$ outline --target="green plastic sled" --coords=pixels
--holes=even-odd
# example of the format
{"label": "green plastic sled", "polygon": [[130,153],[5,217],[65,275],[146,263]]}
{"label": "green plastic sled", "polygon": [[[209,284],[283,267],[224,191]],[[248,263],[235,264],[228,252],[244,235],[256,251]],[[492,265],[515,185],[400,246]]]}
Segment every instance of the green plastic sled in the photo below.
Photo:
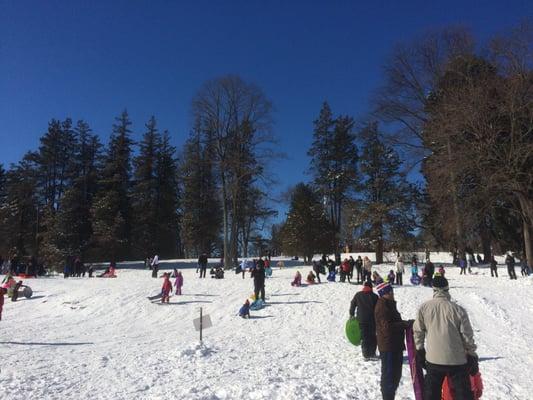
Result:
{"label": "green plastic sled", "polygon": [[361,333],[359,323],[357,319],[350,319],[346,322],[345,329],[346,336],[350,343],[351,343],[356,346],[360,345],[361,339]]}

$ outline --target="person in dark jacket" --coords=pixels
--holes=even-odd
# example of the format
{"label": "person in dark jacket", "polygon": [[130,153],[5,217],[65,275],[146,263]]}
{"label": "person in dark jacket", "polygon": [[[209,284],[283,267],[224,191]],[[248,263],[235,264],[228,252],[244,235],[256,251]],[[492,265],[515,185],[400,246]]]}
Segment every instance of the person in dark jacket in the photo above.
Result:
{"label": "person in dark jacket", "polygon": [[423,274],[423,286],[430,286],[432,285],[432,281],[435,269],[434,264],[430,261],[428,260],[425,265],[424,267]]}
{"label": "person in dark jacket", "polygon": [[349,314],[351,319],[355,317],[355,312],[357,311],[356,315],[361,331],[361,346],[363,357],[368,360],[376,357],[376,349],[377,345],[376,334],[376,329],[374,313],[375,307],[379,297],[372,291],[372,282],[365,282],[362,290],[355,294],[350,304]]}
{"label": "person in dark jacket", "polygon": [[264,262],[262,263],[258,262],[255,268],[252,270],[251,275],[254,281],[254,292],[256,301],[259,297],[259,294],[261,294],[261,300],[265,303],[265,275]]}
{"label": "person in dark jacket", "polygon": [[320,266],[318,262],[317,261],[313,261],[313,272],[315,273],[318,283],[321,283],[320,276]]}
{"label": "person in dark jacket", "polygon": [[355,261],[351,255],[349,258],[349,263],[350,267],[348,279],[350,282],[352,278],[353,280],[353,273],[355,266]]}
{"label": "person in dark jacket", "polygon": [[205,254],[201,254],[198,260],[198,268],[200,272],[199,278],[204,278],[206,277],[206,273],[208,262],[207,255]]}
{"label": "person in dark jacket", "polygon": [[515,261],[514,257],[510,252],[506,257],[505,262],[507,266],[508,272],[510,279],[517,279],[515,271]]}
{"label": "person in dark jacket", "polygon": [[498,277],[497,267],[497,263],[494,256],[492,256],[492,258],[490,262],[490,267],[491,277]]}
{"label": "person in dark jacket", "polygon": [[358,284],[363,282],[363,276],[362,271],[363,261],[360,255],[355,262],[355,266],[357,273],[357,282]]}
{"label": "person in dark jacket", "polygon": [[381,390],[383,400],[394,400],[396,392],[401,378],[403,358],[405,329],[413,322],[402,320],[401,316],[397,309],[392,287],[388,282],[380,283],[376,288],[379,296],[375,309],[375,317],[378,348],[380,352],[381,364]]}

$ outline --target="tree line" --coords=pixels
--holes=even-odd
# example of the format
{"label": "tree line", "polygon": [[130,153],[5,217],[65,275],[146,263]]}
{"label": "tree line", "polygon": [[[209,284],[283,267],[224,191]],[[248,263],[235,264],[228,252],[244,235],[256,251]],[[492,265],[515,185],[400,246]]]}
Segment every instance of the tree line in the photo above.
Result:
{"label": "tree line", "polygon": [[259,88],[235,76],[226,76],[205,83],[193,100],[194,126],[179,158],[177,149],[172,146],[169,131],[160,132],[155,117],[151,117],[144,127],[141,140],[136,144],[132,138],[132,123],[126,110],[116,118],[107,146],[103,146],[99,138],[85,121],[72,122],[71,118],[50,121],[37,150],[26,153],[20,162],[12,164],[7,171],[0,164],[0,254],[7,258],[33,256],[54,267],[61,268],[68,256],[78,256],[87,261],[122,260],[141,259],[158,253],[160,257],[193,257],[203,253],[224,256],[228,266],[241,254],[247,255],[254,246],[264,246],[264,239],[260,232],[267,219],[276,214],[268,205],[264,184],[270,181],[264,172],[272,155],[271,104]]}
{"label": "tree line", "polygon": [[[372,100],[373,113],[355,127],[353,119],[345,116],[333,117],[328,104],[324,105],[315,124],[312,147],[309,151],[312,180],[309,184],[299,184],[293,191],[287,221],[274,229],[274,242],[282,249],[309,257],[318,252],[338,253],[342,250],[374,250],[380,263],[384,250],[440,249],[452,252],[458,258],[475,251],[483,253],[487,263],[493,255],[512,249],[533,266],[533,28],[531,21],[525,21],[503,35],[495,36],[484,46],[476,45],[472,36],[463,28],[451,28],[429,33],[411,42],[397,45],[384,69],[385,81]],[[419,186],[408,182],[406,176],[419,166],[424,180]]]}
{"label": "tree line", "polygon": [[274,183],[269,172],[269,162],[279,156],[272,128],[272,103],[258,86],[231,75],[204,82],[192,100],[192,126],[187,140],[180,152],[171,145],[169,132],[160,132],[154,116],[145,124],[139,143],[133,141],[132,124],[126,111],[119,115],[112,127],[109,142],[105,147],[86,121],[51,120],[37,150],[28,152],[19,163],[0,169],[0,255],[34,255],[56,266],[69,255],[78,255],[89,261],[139,259],[156,253],[163,257],[223,256],[225,266],[235,265],[237,257],[271,254],[301,255],[308,259],[317,253],[340,253],[344,251],[375,251],[379,263],[385,251],[447,250],[462,258],[466,252],[483,252],[485,259],[509,249],[526,254],[529,264],[533,264],[533,30],[530,23],[522,23],[507,34],[492,38],[486,46],[476,45],[468,31],[457,28],[440,30],[397,46],[385,66],[383,84],[371,100],[373,112],[359,121],[348,115],[336,115],[325,101],[314,123],[308,170],[311,179],[293,187],[288,196],[289,210],[280,223],[269,225],[277,214],[269,195]]}

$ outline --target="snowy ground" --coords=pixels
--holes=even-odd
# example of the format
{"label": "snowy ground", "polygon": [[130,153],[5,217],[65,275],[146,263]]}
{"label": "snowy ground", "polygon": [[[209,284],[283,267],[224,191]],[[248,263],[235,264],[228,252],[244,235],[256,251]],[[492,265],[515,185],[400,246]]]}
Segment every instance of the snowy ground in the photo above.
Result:
{"label": "snowy ground", "polygon": [[[0,328],[0,387],[2,399],[258,399],[380,399],[379,382],[379,362],[363,362],[360,350],[347,342],[343,332],[350,300],[360,286],[338,283],[329,283],[299,288],[289,286],[296,268],[274,270],[274,277],[267,281],[267,308],[252,314],[252,320],[241,320],[236,314],[240,306],[252,291],[252,281],[230,272],[224,280],[198,279],[193,268],[185,270],[184,296],[172,297],[170,305],[153,304],[145,297],[159,291],[162,279],[152,279],[148,270],[118,270],[118,279],[46,278],[26,281],[34,290],[34,298],[13,303],[6,300]],[[491,278],[487,270],[479,270],[477,275],[459,276],[455,267],[447,270],[452,295],[469,311],[479,349],[480,366],[485,385],[484,399],[533,399],[530,375],[533,368],[532,338],[533,324],[533,279],[519,277],[518,281],[509,281],[504,267],[500,267],[500,279]],[[414,318],[418,305],[431,297],[431,289],[406,285],[394,291],[404,320]],[[199,306],[210,315],[214,326],[204,332],[204,344],[200,345],[191,320],[199,315]],[[408,366],[405,362],[397,399],[413,399]],[[387,271],[391,266],[380,266],[378,270]],[[300,268],[305,278],[309,268]]]}

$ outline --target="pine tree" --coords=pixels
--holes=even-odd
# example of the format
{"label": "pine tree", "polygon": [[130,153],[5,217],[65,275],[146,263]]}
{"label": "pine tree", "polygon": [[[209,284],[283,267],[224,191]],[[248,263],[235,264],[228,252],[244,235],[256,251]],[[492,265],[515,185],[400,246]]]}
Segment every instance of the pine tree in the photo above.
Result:
{"label": "pine tree", "polygon": [[93,133],[87,122],[79,120],[75,129],[76,140],[75,153],[71,164],[72,184],[65,192],[61,200],[59,209],[55,217],[54,235],[48,236],[48,241],[54,242],[65,258],[70,255],[76,255],[85,258],[90,244],[92,233],[92,227],[90,211],[97,188],[99,150],[101,146],[98,137]]}
{"label": "pine tree", "polygon": [[157,244],[158,222],[158,183],[156,174],[157,150],[158,144],[161,140],[160,136],[157,131],[155,118],[152,116],[146,125],[146,130],[140,143],[139,142],[140,150],[139,155],[133,160],[134,168],[134,184],[132,192],[132,204],[134,224],[133,225],[133,241],[136,255],[143,258],[158,253]]}
{"label": "pine tree", "polygon": [[221,228],[221,210],[214,173],[212,150],[209,140],[207,145],[202,145],[200,133],[196,129],[185,145],[183,162],[181,172],[183,182],[182,209],[182,234],[185,247],[189,256],[205,253],[210,255],[219,239]]}
{"label": "pine tree", "polygon": [[341,226],[343,210],[347,202],[357,185],[357,174],[358,152],[353,131],[354,122],[352,118],[347,116],[341,116],[334,118],[329,105],[326,101],[322,107],[318,118],[314,123],[313,142],[308,154],[311,158],[310,171],[313,177],[313,184],[321,197],[328,217],[335,229],[338,242],[340,239]]}
{"label": "pine tree", "polygon": [[2,241],[6,249],[8,249],[10,256],[19,255],[35,255],[38,251],[38,235],[40,211],[38,204],[37,166],[33,161],[35,158],[35,153],[27,153],[21,161],[17,164],[12,166],[5,176],[5,200],[0,211],[0,223],[2,235]]}
{"label": "pine tree", "polygon": [[178,161],[176,157],[176,149],[170,143],[170,138],[169,133],[165,131],[157,146],[156,171],[156,183],[157,181],[156,200],[157,207],[156,219],[158,223],[157,228],[157,244],[159,249],[159,253],[163,256],[181,256],[182,246],[179,232],[180,218],[179,210],[180,206],[180,198],[178,177],[179,173]]}
{"label": "pine tree", "polygon": [[362,132],[363,146],[360,166],[363,182],[358,212],[354,217],[353,224],[362,232],[362,236],[368,240],[375,248],[377,263],[382,263],[384,247],[386,240],[391,244],[405,241],[407,237],[412,236],[412,232],[416,215],[414,211],[413,197],[415,190],[413,186],[408,183],[400,169],[401,161],[397,153],[380,139],[376,123],[371,123]]}
{"label": "pine tree", "polygon": [[105,158],[101,177],[99,183],[99,191],[95,197],[91,210],[93,221],[93,237],[101,258],[115,260],[129,257],[131,230],[131,210],[130,199],[131,149],[133,142],[130,137],[131,132],[130,127],[131,123],[126,110],[116,119],[117,123],[113,125],[113,129],[107,154]]}
{"label": "pine tree", "polygon": [[322,205],[319,198],[310,186],[300,183],[293,190],[289,211],[281,232],[283,244],[283,252],[286,254],[303,255],[305,261],[311,261],[313,255],[317,253],[330,253],[334,248],[335,235],[334,228],[325,216]]}

